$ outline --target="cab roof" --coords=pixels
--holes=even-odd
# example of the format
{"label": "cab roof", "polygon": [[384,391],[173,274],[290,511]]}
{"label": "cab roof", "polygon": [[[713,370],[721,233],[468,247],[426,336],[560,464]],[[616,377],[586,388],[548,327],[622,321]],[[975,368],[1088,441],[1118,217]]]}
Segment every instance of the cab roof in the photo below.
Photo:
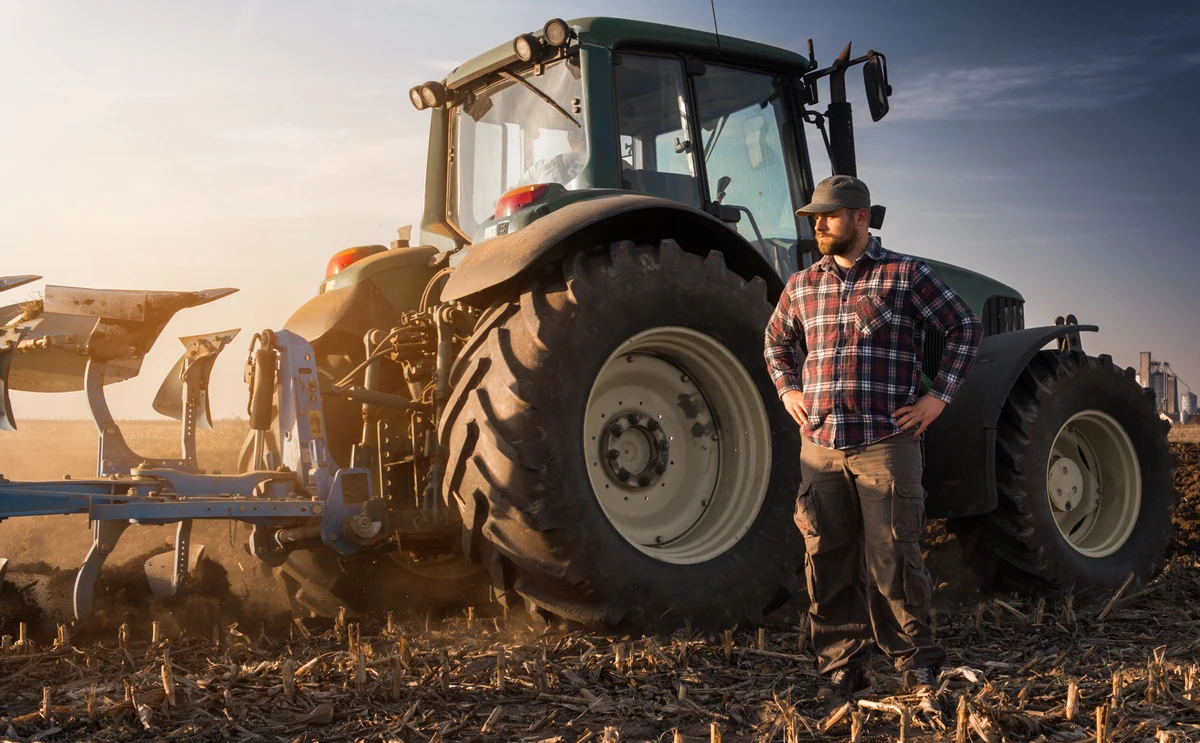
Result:
{"label": "cab roof", "polygon": [[[668,51],[703,55],[710,58],[723,57],[736,61],[802,74],[812,67],[807,58],[793,51],[721,34],[718,42],[716,33],[655,23],[608,17],[587,17],[567,21],[568,25],[577,33],[580,44],[619,50]],[[448,74],[443,83],[452,88],[459,88],[475,79],[504,68],[517,61],[511,39],[467,61]],[[541,37],[541,29],[537,29],[533,35]]]}

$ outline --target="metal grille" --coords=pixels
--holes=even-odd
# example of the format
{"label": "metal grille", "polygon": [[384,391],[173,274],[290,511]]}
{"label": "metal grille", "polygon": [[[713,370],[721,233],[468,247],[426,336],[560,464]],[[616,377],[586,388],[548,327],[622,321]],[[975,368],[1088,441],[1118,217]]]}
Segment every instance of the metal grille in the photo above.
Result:
{"label": "metal grille", "polygon": [[1012,297],[1000,296],[993,296],[986,299],[980,318],[983,325],[984,336],[1024,329],[1024,317],[1023,300]]}
{"label": "metal grille", "polygon": [[[999,296],[992,296],[985,301],[980,318],[985,336],[1025,329],[1024,318],[1023,300],[1011,297]],[[926,377],[932,378],[940,367],[946,344],[945,334],[938,330],[930,328],[926,333],[922,358],[922,370]]]}
{"label": "metal grille", "polygon": [[939,330],[929,328],[926,333],[922,358],[922,373],[931,380],[936,376],[945,350],[946,342],[945,334]]}

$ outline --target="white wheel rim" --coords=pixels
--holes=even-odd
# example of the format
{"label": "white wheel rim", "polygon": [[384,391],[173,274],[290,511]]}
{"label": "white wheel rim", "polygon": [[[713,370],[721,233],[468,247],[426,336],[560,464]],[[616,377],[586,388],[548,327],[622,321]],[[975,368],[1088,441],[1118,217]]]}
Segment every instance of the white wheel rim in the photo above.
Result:
{"label": "white wheel rim", "polygon": [[1097,410],[1086,410],[1075,414],[1060,429],[1053,444],[1046,471],[1047,495],[1053,517],[1062,536],[1075,550],[1089,557],[1098,558],[1113,554],[1126,543],[1136,524],[1141,504],[1141,480],[1136,448],[1124,428],[1108,414]]}
{"label": "white wheel rim", "polygon": [[608,358],[592,385],[585,414],[584,442],[591,488],[607,518],[621,536],[644,553],[667,563],[688,564],[710,560],[732,548],[751,528],[765,500],[772,456],[769,420],[758,386],[736,356],[714,337],[688,328],[668,325],[641,332],[625,342]]}

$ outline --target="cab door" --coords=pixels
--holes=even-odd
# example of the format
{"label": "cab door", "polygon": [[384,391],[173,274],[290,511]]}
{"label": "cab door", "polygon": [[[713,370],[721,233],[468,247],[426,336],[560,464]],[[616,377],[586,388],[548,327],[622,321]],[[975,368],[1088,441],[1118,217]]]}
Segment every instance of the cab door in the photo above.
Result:
{"label": "cab door", "polygon": [[793,120],[789,78],[730,66],[706,63],[700,73],[691,77],[695,101],[695,116],[700,136],[697,151],[710,203],[725,207],[714,211],[728,215],[737,214],[736,230],[772,264],[781,277],[787,277],[799,267],[798,245],[802,238],[812,238],[809,221],[794,214],[803,203],[802,161]]}

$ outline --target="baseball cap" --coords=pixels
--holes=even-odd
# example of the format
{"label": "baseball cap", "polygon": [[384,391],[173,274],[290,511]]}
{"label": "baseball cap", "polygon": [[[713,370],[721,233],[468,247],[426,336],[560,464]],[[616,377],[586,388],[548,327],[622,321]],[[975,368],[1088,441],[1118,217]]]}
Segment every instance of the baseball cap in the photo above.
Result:
{"label": "baseball cap", "polygon": [[797,211],[796,215],[824,214],[841,208],[860,209],[869,209],[871,206],[870,191],[864,182],[854,177],[845,175],[835,175],[820,181],[814,190],[812,202]]}

